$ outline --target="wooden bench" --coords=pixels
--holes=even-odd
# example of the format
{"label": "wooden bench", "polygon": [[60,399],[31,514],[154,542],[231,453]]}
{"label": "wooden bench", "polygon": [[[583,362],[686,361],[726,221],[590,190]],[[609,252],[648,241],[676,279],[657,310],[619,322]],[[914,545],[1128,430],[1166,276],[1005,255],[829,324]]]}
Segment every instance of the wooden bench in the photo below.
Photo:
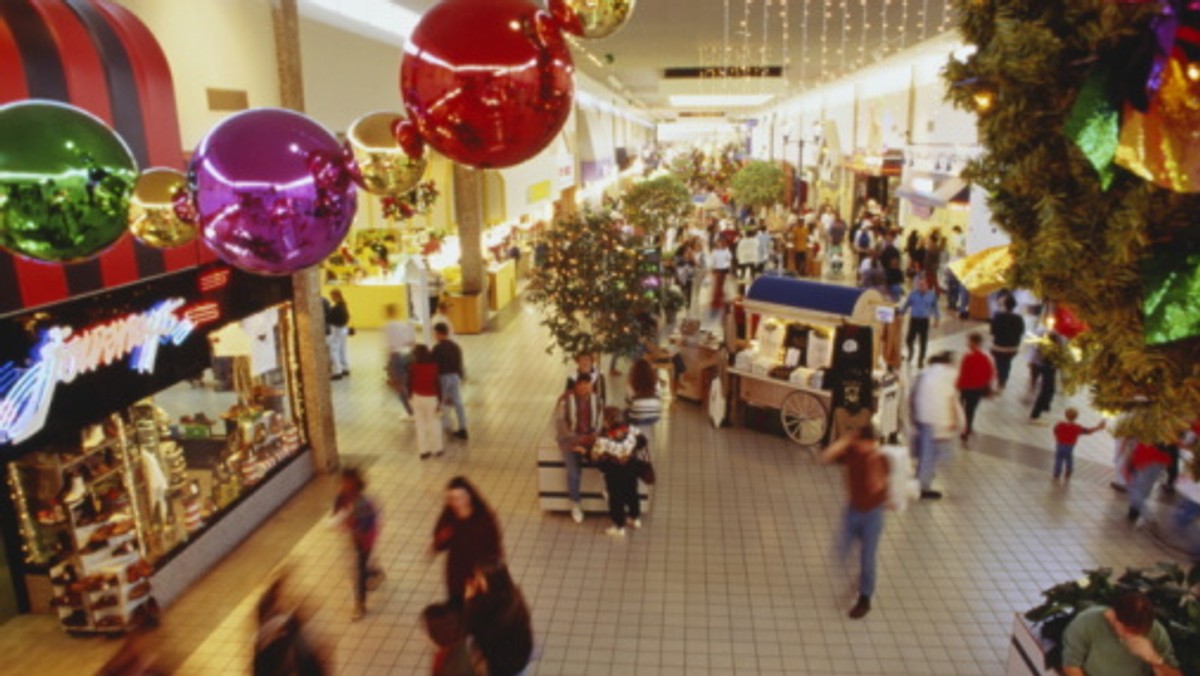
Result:
{"label": "wooden bench", "polygon": [[[568,490],[565,465],[560,449],[555,445],[544,445],[537,448],[537,461],[539,500],[539,506],[543,511],[560,512],[569,512],[572,505]],[[600,470],[593,466],[584,466],[581,470],[581,506],[585,513],[595,513],[608,514],[608,505],[604,495],[604,479]],[[650,510],[650,501],[651,487],[639,481],[638,490],[642,514],[648,514]]]}

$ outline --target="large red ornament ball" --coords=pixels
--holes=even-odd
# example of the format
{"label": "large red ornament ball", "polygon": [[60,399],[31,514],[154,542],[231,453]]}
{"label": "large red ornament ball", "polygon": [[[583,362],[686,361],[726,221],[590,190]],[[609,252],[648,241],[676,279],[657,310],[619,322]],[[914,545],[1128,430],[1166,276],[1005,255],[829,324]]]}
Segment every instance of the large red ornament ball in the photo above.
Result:
{"label": "large red ornament ball", "polygon": [[401,92],[409,118],[429,145],[456,162],[480,168],[500,168],[519,164],[543,150],[561,130],[573,106],[574,68],[569,48],[551,16],[529,0],[444,0],[425,13],[406,44],[401,69]]}

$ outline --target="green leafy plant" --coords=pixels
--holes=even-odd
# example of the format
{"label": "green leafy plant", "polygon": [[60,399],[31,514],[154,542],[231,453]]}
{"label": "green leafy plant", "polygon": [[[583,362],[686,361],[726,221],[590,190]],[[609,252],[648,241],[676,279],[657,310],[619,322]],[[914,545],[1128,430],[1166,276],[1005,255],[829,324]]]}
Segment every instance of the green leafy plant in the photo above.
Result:
{"label": "green leafy plant", "polygon": [[631,354],[642,340],[637,318],[646,314],[656,315],[661,307],[657,287],[662,283],[658,272],[647,272],[643,237],[625,233],[610,211],[586,209],[579,213],[558,218],[541,236],[547,254],[543,265],[533,270],[529,298],[543,309],[543,325],[549,329],[552,341],[546,351],[558,349],[567,355],[586,353]]}
{"label": "green leafy plant", "polygon": [[635,183],[624,192],[621,201],[621,212],[625,219],[648,237],[656,237],[667,228],[678,224],[687,218],[694,210],[690,192],[682,180],[676,176],[668,174],[662,176]]}
{"label": "green leafy plant", "polygon": [[786,178],[783,170],[777,163],[765,161],[751,161],[735,173],[731,182],[731,194],[737,204],[751,207],[756,209],[772,206],[781,202],[785,194]]}
{"label": "green leafy plant", "polygon": [[1040,627],[1041,636],[1052,643],[1052,647],[1046,654],[1046,668],[1061,669],[1063,653],[1062,639],[1067,626],[1083,610],[1098,605],[1110,606],[1122,592],[1138,591],[1146,595],[1153,605],[1158,622],[1167,630],[1184,675],[1200,675],[1200,565],[1195,565],[1188,571],[1176,563],[1164,562],[1147,569],[1130,569],[1114,580],[1112,568],[1103,568],[1084,571],[1084,578],[1060,584],[1041,592],[1046,601],[1025,613],[1024,618]]}
{"label": "green leafy plant", "polygon": [[[1068,391],[1088,387],[1094,406],[1102,410],[1127,413],[1115,433],[1157,442],[1170,441],[1200,410],[1200,340],[1192,339],[1161,346],[1146,345],[1141,267],[1156,260],[1153,244],[1178,248],[1200,239],[1195,213],[1200,212],[1200,195],[1166,191],[1118,167],[1100,173],[1067,133],[1073,110],[1089,77],[1103,64],[1125,64],[1133,59],[1122,58],[1154,38],[1150,24],[1161,3],[1122,3],[1105,0],[955,0],[962,36],[978,50],[967,58],[950,60],[945,70],[949,98],[959,106],[977,113],[979,136],[986,152],[967,169],[966,176],[989,193],[994,221],[1011,235],[1015,267],[1012,281],[1048,299],[1065,302],[1091,329],[1070,341],[1079,357],[1064,364],[1063,375]],[[1200,476],[1200,459],[1191,470]]]}

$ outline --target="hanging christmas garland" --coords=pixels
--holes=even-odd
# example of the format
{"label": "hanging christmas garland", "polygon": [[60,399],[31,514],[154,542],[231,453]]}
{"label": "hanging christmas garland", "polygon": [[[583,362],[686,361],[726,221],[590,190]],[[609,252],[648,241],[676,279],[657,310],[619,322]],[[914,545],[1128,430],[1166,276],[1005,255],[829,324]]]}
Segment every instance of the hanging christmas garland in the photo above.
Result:
{"label": "hanging christmas garland", "polygon": [[386,195],[381,198],[383,214],[386,219],[394,221],[403,221],[408,220],[418,215],[428,214],[441,194],[433,181],[423,181],[410,190],[396,195]]}
{"label": "hanging christmas garland", "polygon": [[987,152],[969,167],[968,177],[989,192],[995,221],[1011,235],[1015,282],[1069,309],[1089,328],[1071,339],[1063,375],[1069,388],[1088,387],[1097,409],[1126,413],[1116,432],[1152,441],[1170,442],[1200,411],[1200,247],[1200,160],[1194,136],[1200,129],[1200,65],[1195,63],[1196,12],[1185,0],[956,0],[961,32],[975,54],[948,63],[949,96],[956,104],[977,113],[980,139]]}

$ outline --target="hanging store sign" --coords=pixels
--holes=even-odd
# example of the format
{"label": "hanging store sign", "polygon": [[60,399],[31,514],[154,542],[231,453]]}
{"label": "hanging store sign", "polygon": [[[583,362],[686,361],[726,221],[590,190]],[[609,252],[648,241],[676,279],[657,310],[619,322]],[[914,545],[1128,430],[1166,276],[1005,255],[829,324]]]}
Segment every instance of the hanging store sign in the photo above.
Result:
{"label": "hanging store sign", "polygon": [[29,365],[23,368],[12,362],[0,365],[0,443],[20,444],[45,426],[57,386],[71,384],[79,377],[128,358],[129,368],[139,374],[153,373],[160,345],[180,345],[194,332],[196,325],[184,314],[177,313],[187,302],[181,298],[172,298],[158,304],[146,312],[128,315],[112,321],[78,331],[69,326],[54,326],[44,331],[42,342],[30,357]]}
{"label": "hanging store sign", "polygon": [[0,319],[0,449],[34,449],[60,443],[78,443],[78,430],[141,399],[201,373],[212,361],[207,336],[225,322],[236,321],[291,298],[291,279],[255,277],[217,263],[42,308],[26,314]]}

